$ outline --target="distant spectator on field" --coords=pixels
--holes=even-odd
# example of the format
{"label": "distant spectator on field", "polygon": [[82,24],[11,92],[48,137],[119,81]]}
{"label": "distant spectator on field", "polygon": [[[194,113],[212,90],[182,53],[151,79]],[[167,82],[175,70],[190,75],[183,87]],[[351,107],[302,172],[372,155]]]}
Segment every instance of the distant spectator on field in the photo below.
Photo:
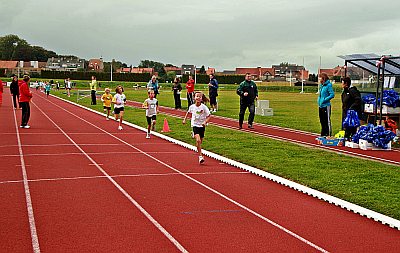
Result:
{"label": "distant spectator on field", "polygon": [[157,79],[155,75],[154,74],[149,82],[148,81],[147,88],[149,90],[153,90],[154,92],[154,98],[156,98],[159,93],[159,84]]}
{"label": "distant spectator on field", "polygon": [[12,81],[10,87],[10,91],[13,98],[13,101],[14,109],[17,109],[17,102],[20,109],[21,107],[19,103],[19,90],[18,77],[15,75],[12,76]]}
{"label": "distant spectator on field", "polygon": [[194,94],[195,82],[192,76],[190,75],[189,74],[189,78],[186,84],[187,94],[188,109],[194,102]]}
{"label": "distant spectator on field", "polygon": [[[359,119],[363,118],[362,117],[362,102],[361,95],[357,88],[356,87],[351,85],[351,81],[350,77],[345,77],[342,81],[342,85],[343,91],[341,95],[342,103],[342,129],[343,127],[343,122],[347,115],[347,111],[349,110],[353,110],[357,112]],[[350,139],[352,135],[356,134],[357,128],[346,128],[345,131],[345,136],[343,136],[347,139]]]}
{"label": "distant spectator on field", "polygon": [[59,81],[56,81],[56,88],[58,92],[60,88],[60,84]]}
{"label": "distant spectator on field", "polygon": [[181,81],[179,77],[175,77],[172,88],[174,97],[175,105],[175,109],[181,109],[181,101],[180,96],[182,88],[181,83]]}
{"label": "distant spectator on field", "polygon": [[32,94],[29,89],[29,84],[30,78],[27,74],[23,77],[23,81],[21,84],[19,88],[20,100],[20,105],[22,108],[22,113],[21,128],[31,128],[28,124],[30,117],[30,103],[32,96]]}
{"label": "distant spectator on field", "polygon": [[67,78],[65,85],[65,88],[67,92],[67,96],[70,97],[70,92],[72,87],[72,83],[70,79],[71,78]]}
{"label": "distant spectator on field", "polygon": [[95,76],[92,76],[92,80],[90,84],[91,96],[91,105],[95,105],[97,104],[96,99],[97,82],[97,81]]}
{"label": "distant spectator on field", "polygon": [[248,126],[248,128],[252,129],[253,128],[253,124],[255,113],[255,102],[258,98],[258,89],[256,84],[252,79],[252,77],[250,73],[246,73],[245,80],[241,83],[237,89],[237,93],[240,97],[240,101],[239,124],[239,129],[242,129],[243,125],[244,117],[247,107],[249,109]]}
{"label": "distant spectator on field", "polygon": [[330,118],[331,114],[331,102],[330,102],[334,97],[334,91],[331,83],[327,74],[325,73],[321,73],[320,76],[320,87],[318,96],[319,116],[321,127],[321,136],[332,136],[332,127]]}
{"label": "distant spectator on field", "polygon": [[211,109],[210,112],[216,112],[217,110],[217,105],[218,87],[218,82],[215,77],[214,74],[210,74],[209,77],[210,77],[210,81],[208,85],[209,87],[209,96]]}

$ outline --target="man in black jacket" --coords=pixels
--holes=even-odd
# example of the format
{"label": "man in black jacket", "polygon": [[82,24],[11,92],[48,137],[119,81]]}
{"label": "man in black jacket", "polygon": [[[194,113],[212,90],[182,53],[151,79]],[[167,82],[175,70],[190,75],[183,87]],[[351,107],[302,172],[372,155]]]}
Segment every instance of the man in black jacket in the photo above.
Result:
{"label": "man in black jacket", "polygon": [[240,97],[240,101],[239,124],[239,129],[242,129],[242,127],[244,119],[244,115],[247,108],[249,109],[248,126],[248,128],[253,129],[253,124],[255,113],[255,100],[258,99],[258,91],[256,83],[252,81],[252,77],[250,73],[246,73],[245,79],[246,80],[241,83],[237,89],[237,93]]}
{"label": "man in black jacket", "polygon": [[10,86],[10,91],[13,97],[13,101],[14,109],[17,109],[17,103],[18,101],[18,106],[20,109],[19,100],[19,92],[18,77],[15,75],[13,75],[12,78],[13,78]]}
{"label": "man in black jacket", "polygon": [[[349,110],[353,110],[357,112],[359,119],[361,119],[362,108],[361,97],[360,93],[356,87],[352,86],[351,85],[351,80],[349,77],[345,77],[342,81],[342,85],[343,91],[341,95],[342,103],[342,124],[347,114],[348,109]],[[343,130],[345,130],[345,138],[348,139],[357,132],[357,128],[348,128]]]}

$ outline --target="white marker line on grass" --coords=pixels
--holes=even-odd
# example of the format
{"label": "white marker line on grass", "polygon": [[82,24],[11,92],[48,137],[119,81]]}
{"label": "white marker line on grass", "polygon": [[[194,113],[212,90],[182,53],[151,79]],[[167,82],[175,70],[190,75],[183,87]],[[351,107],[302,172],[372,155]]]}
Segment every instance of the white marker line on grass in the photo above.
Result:
{"label": "white marker line on grass", "polygon": [[13,110],[14,120],[17,138],[21,164],[23,178],[23,182],[26,201],[28,216],[30,228],[31,237],[33,250],[35,253],[39,253],[40,252],[40,248],[39,241],[36,228],[32,203],[29,186],[28,182],[25,162],[21,144],[21,141],[19,133],[18,125],[16,117],[15,110]]}
{"label": "white marker line on grass", "polygon": [[196,183],[219,196],[228,201],[236,205],[259,218],[265,221],[271,225],[277,228],[295,238],[315,249],[322,252],[328,252],[328,251],[306,239],[288,229],[269,219],[249,208],[232,199],[216,190],[201,182],[191,177],[168,164],[148,154],[140,149],[112,134],[108,132],[96,125],[67,110],[64,108],[52,102],[50,102],[54,105],[63,110],[74,116],[84,122],[98,129],[108,135],[131,147],[168,168],[180,174],[190,180]]}
{"label": "white marker line on grass", "polygon": [[[142,214],[158,229],[174,244],[176,248],[183,252],[188,252],[170,233],[143,208],[137,201],[133,199],[133,197],[120,186],[107,172],[88,155],[73,139],[59,126],[46,114],[34,103],[33,103],[42,114],[61,131],[64,135],[68,139],[74,144],[76,148],[82,152],[92,163],[92,164],[96,166],[98,170],[100,170],[111,183],[126,197],[135,207],[139,209]],[[62,108],[57,105],[57,107]],[[68,110],[63,109],[66,111]]]}
{"label": "white marker line on grass", "polygon": [[[108,178],[105,176],[83,176],[79,177],[72,177],[52,178],[48,178],[36,179],[28,180],[28,182],[42,182],[57,181],[72,180],[93,179],[97,179]],[[178,175],[181,176],[181,174],[179,173],[151,173],[147,174],[134,174],[116,175],[110,176],[113,178],[134,177],[143,177],[174,176]],[[209,175],[230,174],[250,174],[252,173],[246,171],[232,172],[217,172],[212,171],[208,172],[199,172],[187,173],[185,174],[192,175]],[[22,180],[11,180],[9,181],[0,181],[0,184],[9,184],[20,183],[24,181]]]}

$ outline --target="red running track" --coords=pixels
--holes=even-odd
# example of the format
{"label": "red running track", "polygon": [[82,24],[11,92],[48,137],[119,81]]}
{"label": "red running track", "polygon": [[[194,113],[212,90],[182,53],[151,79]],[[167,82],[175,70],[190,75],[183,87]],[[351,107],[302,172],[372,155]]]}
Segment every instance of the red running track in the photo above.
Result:
{"label": "red running track", "polygon": [[12,109],[10,96],[6,96],[0,111],[2,122],[0,126],[0,208],[1,212],[0,241],[2,252],[222,252],[397,252],[400,245],[400,232],[387,226],[249,173],[209,158],[204,165],[198,165],[196,153],[156,137],[147,140],[144,133],[126,125],[123,131],[117,131],[117,122],[106,121],[104,117],[52,97],[47,99],[40,93],[35,93],[32,104],[31,129],[17,128],[21,112]]}
{"label": "red running track", "polygon": [[[400,166],[400,150],[396,149],[388,150],[368,150],[354,149],[346,147],[324,146],[317,144],[315,139],[319,135],[308,132],[275,126],[255,123],[255,129],[246,129],[246,124],[241,131],[251,132],[252,133],[269,138],[283,141],[287,141],[301,145],[319,148],[330,151],[353,156],[365,159],[369,159],[372,160]],[[211,119],[210,123],[221,127],[232,129],[238,129],[238,124],[237,120],[214,115]],[[160,112],[166,114],[173,116],[184,117],[186,111],[178,110],[167,107],[160,107]],[[135,101],[128,101],[128,105],[136,107],[141,107],[143,104]]]}

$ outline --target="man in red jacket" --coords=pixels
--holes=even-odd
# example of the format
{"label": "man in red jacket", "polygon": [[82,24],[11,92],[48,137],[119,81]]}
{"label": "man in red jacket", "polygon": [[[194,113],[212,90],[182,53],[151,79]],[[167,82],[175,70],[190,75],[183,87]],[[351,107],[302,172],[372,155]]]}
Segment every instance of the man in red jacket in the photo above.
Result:
{"label": "man in red jacket", "polygon": [[22,109],[22,113],[21,128],[31,128],[28,124],[30,116],[30,104],[29,104],[32,97],[32,93],[30,92],[29,85],[30,78],[27,74],[23,77],[23,81],[20,86],[19,89],[20,98],[19,99],[20,105]]}

